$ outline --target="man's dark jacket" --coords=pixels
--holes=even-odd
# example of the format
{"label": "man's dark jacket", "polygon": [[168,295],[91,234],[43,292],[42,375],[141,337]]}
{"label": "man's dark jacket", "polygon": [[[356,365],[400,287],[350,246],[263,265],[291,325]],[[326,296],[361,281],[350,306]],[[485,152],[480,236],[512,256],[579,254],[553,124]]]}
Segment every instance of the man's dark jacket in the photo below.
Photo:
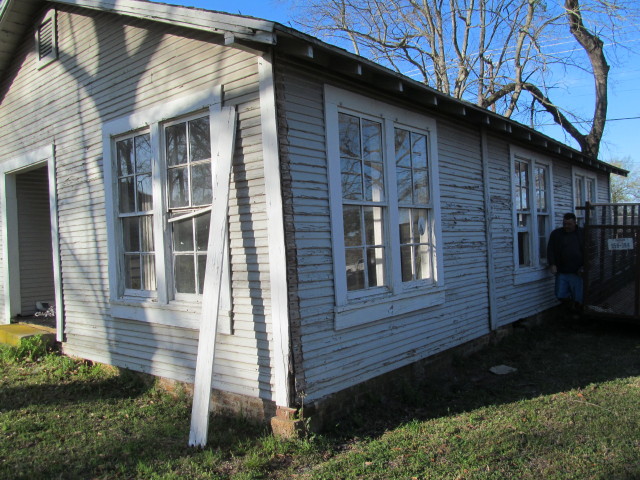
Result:
{"label": "man's dark jacket", "polygon": [[[562,226],[552,231],[549,239],[547,251],[548,261],[549,265],[556,265],[559,273],[576,273],[583,267],[584,245],[584,234],[583,229],[577,226],[575,232],[566,232]],[[567,249],[572,253],[567,256]],[[563,248],[565,252],[563,256]]]}

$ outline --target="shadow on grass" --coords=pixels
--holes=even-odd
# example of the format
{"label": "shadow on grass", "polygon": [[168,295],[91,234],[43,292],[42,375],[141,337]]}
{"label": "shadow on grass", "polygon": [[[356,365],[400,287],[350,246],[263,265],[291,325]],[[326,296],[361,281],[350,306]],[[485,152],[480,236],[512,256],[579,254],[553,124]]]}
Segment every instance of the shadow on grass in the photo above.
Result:
{"label": "shadow on grass", "polygon": [[11,387],[3,387],[0,393],[0,414],[29,407],[52,407],[58,405],[80,404],[100,400],[105,401],[136,397],[145,393],[151,386],[133,379],[124,381],[119,377],[98,381],[76,381],[72,383],[55,382]]}
{"label": "shadow on grass", "polygon": [[210,470],[214,478],[222,462],[230,456],[239,455],[265,433],[265,428],[237,418],[217,417],[210,422],[209,443],[206,451],[188,447],[191,408],[189,399],[184,395],[171,396],[155,388],[153,383],[143,381],[140,376],[123,370],[120,374],[109,378],[75,378],[71,376],[61,383],[51,382],[3,388],[0,394],[0,478],[22,479],[81,478],[145,478],[163,471],[178,478],[194,478],[193,470],[203,471]]}
{"label": "shadow on grass", "polygon": [[[403,383],[395,386],[395,393],[390,395],[371,395],[367,407],[358,410],[340,423],[338,427],[326,433],[331,437],[374,436],[412,420],[425,420],[457,414],[486,406],[494,406],[585,387],[591,384],[640,375],[640,326],[597,320],[581,319],[552,322],[532,328],[516,326],[513,333],[498,343],[464,358],[456,358],[448,368],[413,384]],[[504,364],[517,369],[514,373],[503,375],[491,374],[490,367]]]}

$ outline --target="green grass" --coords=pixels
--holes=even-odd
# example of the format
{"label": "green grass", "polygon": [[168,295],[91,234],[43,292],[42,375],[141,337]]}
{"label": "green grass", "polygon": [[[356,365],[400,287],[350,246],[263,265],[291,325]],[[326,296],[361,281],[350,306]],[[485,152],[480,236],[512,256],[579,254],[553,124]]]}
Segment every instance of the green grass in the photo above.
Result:
{"label": "green grass", "polygon": [[[39,348],[37,341],[21,350],[0,346],[0,478],[23,479],[51,478],[132,479],[287,479],[640,479],[640,328],[605,324],[590,325],[552,325],[531,330],[520,329],[499,344],[467,358],[458,358],[450,369],[428,377],[418,385],[401,384],[395,397],[371,397],[371,406],[348,417],[332,432],[296,441],[276,440],[265,428],[240,419],[212,417],[207,449],[192,449],[187,446],[191,403],[185,392],[168,393],[126,371],[75,360]],[[503,363],[518,368],[516,373],[499,377],[488,372],[489,367]]]}

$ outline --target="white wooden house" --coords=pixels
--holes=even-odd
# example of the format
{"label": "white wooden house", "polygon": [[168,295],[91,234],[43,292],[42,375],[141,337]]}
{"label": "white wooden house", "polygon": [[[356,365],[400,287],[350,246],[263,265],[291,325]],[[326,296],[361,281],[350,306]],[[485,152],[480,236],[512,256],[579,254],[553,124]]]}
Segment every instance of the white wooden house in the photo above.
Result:
{"label": "white wooden house", "polygon": [[[185,382],[194,382],[207,253],[217,253],[222,271],[212,382],[219,402],[267,417],[277,407],[294,408],[304,395],[306,404],[319,404],[333,394],[470,341],[555,305],[551,278],[545,266],[545,240],[564,214],[587,200],[608,201],[610,173],[624,173],[509,119],[460,101],[312,37],[271,21],[136,0],[1,0],[0,5],[0,244],[3,321],[33,313],[36,302],[55,302],[59,338],[66,353]],[[211,175],[224,152],[219,145],[225,135],[235,140],[229,184],[228,235],[219,252],[207,252],[211,217],[218,212]],[[223,122],[225,112],[234,112],[232,125]]]}

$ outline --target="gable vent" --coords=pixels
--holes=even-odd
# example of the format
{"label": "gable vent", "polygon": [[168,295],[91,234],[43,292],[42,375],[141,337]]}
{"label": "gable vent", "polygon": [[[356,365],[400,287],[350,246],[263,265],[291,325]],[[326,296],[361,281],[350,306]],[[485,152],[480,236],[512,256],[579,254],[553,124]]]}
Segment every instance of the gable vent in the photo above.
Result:
{"label": "gable vent", "polygon": [[36,43],[38,62],[38,68],[42,68],[57,59],[58,54],[57,47],[56,22],[56,14],[55,10],[51,10],[46,16],[38,28],[36,34]]}

